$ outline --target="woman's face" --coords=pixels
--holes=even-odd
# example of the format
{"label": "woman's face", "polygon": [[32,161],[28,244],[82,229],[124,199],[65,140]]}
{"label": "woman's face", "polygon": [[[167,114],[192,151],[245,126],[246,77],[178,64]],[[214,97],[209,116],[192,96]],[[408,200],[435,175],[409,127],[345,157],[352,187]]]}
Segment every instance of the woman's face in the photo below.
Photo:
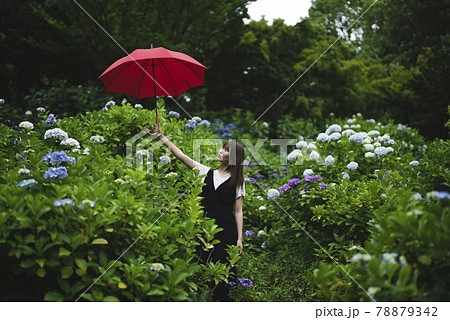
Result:
{"label": "woman's face", "polygon": [[222,148],[219,152],[217,156],[217,160],[222,161],[220,162],[227,161],[228,161],[229,157],[229,151],[224,148]]}

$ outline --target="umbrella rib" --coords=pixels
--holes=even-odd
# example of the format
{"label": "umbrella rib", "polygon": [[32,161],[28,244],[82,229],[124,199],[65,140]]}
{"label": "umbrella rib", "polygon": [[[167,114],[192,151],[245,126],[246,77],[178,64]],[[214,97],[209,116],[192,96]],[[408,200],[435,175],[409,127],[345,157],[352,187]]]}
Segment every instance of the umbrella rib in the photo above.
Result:
{"label": "umbrella rib", "polygon": [[[175,96],[178,96],[177,89],[170,74],[170,73],[164,63],[163,64],[159,58],[158,60],[164,68],[166,71],[172,84],[172,88],[173,87],[175,92]],[[164,91],[166,90],[164,89],[163,89]]]}
{"label": "umbrella rib", "polygon": [[191,70],[192,72],[192,74],[193,72],[204,85],[205,83],[203,79],[201,79],[201,78],[191,67],[182,60],[177,59],[177,61],[181,63]]}
{"label": "umbrella rib", "polygon": [[[150,60],[149,58],[147,61],[147,63],[144,69],[143,68],[144,72],[142,73],[142,77],[141,79],[139,88],[138,93],[138,99],[140,99],[140,95],[142,88],[144,78],[145,74],[149,74],[147,72],[147,68],[149,64]],[[155,91],[155,95],[156,97],[156,93]],[[155,81],[155,79],[152,80]],[[151,60],[153,60],[152,58]]]}

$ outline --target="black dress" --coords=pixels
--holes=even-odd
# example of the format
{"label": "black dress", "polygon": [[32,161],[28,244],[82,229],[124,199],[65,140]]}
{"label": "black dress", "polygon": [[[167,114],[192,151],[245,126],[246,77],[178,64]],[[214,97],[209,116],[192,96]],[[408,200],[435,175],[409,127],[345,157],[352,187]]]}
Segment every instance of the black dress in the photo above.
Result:
{"label": "black dress", "polygon": [[[236,196],[236,189],[229,185],[229,178],[216,189],[214,189],[213,176],[213,170],[210,168],[204,181],[207,185],[203,186],[201,195],[203,198],[201,202],[202,206],[204,206],[205,216],[215,219],[215,223],[223,230],[215,234],[215,238],[221,242],[214,245],[213,251],[203,251],[201,258],[204,264],[208,261],[228,263],[227,245],[236,245],[238,237],[234,213],[234,208]],[[228,286],[221,282],[214,291],[214,299],[221,301],[229,301],[228,294]],[[231,276],[228,280],[235,281],[235,276]],[[232,268],[230,271],[236,274],[236,268]]]}

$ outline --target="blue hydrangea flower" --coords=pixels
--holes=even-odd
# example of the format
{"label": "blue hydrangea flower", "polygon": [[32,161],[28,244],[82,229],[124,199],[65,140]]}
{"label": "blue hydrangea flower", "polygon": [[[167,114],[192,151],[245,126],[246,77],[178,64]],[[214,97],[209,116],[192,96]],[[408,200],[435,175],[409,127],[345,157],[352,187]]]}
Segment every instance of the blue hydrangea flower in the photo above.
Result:
{"label": "blue hydrangea flower", "polygon": [[47,164],[48,165],[54,166],[58,165],[63,162],[69,162],[75,165],[76,161],[77,160],[73,157],[68,157],[65,151],[56,151],[54,152],[50,152],[43,156],[41,161]]}
{"label": "blue hydrangea flower", "polygon": [[248,231],[248,230],[242,234],[245,236],[252,236],[256,235],[256,233],[252,231]]}
{"label": "blue hydrangea flower", "polygon": [[47,180],[54,179],[52,178],[62,179],[68,176],[67,168],[63,166],[59,166],[61,167],[52,168],[48,169],[44,174],[44,178]]}
{"label": "blue hydrangea flower", "polygon": [[37,181],[34,179],[25,179],[18,183],[17,187],[22,187],[30,185],[37,184]]}
{"label": "blue hydrangea flower", "polygon": [[196,124],[197,123],[193,120],[191,118],[185,126],[188,130],[188,132],[195,130]]}
{"label": "blue hydrangea flower", "polygon": [[211,123],[207,120],[203,120],[199,122],[199,125],[202,125],[209,126],[210,124]]}
{"label": "blue hydrangea flower", "polygon": [[45,122],[46,125],[49,126],[55,123],[56,122],[56,118],[55,118],[54,114],[49,114],[49,115],[46,121]]}
{"label": "blue hydrangea flower", "polygon": [[169,111],[168,115],[174,117],[179,118],[180,116],[180,114],[178,112],[174,111]]}
{"label": "blue hydrangea flower", "polygon": [[65,198],[67,199],[61,199],[57,200],[54,202],[54,206],[75,206],[75,205],[71,199]]}

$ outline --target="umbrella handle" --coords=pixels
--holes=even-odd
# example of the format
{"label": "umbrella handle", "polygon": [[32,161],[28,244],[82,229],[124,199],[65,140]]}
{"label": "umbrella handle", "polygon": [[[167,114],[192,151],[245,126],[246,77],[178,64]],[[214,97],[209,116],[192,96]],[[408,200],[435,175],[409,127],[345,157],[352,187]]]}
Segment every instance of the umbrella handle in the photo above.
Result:
{"label": "umbrella handle", "polygon": [[161,134],[164,134],[162,128],[160,126],[158,112],[158,107],[155,108],[156,116],[156,125],[158,125],[161,129]]}

